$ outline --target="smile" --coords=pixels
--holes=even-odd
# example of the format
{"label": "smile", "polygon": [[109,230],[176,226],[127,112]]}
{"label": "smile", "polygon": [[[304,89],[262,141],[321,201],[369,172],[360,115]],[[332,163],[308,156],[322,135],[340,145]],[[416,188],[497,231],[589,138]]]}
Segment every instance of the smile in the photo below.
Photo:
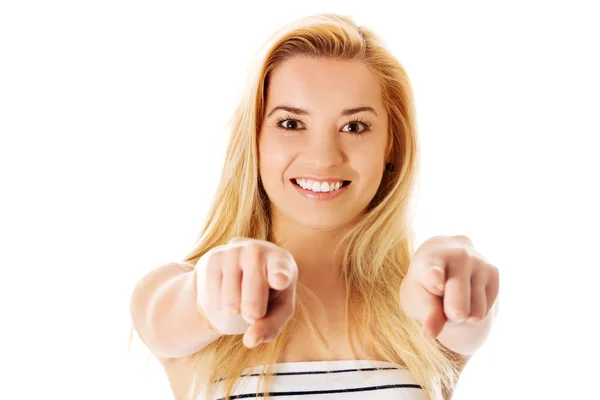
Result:
{"label": "smile", "polygon": [[343,180],[332,180],[322,181],[300,178],[295,178],[290,180],[299,192],[307,198],[315,200],[330,200],[338,196],[344,192],[351,183],[351,181]]}

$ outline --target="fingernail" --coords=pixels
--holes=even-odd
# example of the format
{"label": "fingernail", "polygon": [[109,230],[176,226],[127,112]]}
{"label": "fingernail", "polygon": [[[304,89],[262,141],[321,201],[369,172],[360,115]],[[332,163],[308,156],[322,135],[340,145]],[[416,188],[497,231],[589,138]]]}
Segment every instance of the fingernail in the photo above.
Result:
{"label": "fingernail", "polygon": [[459,324],[465,322],[466,318],[462,315],[460,315],[456,317],[458,318],[448,321],[452,324]]}
{"label": "fingernail", "polygon": [[444,287],[445,287],[444,283],[440,283],[435,286],[440,292],[443,292],[444,291]]}
{"label": "fingernail", "polygon": [[444,272],[439,266],[435,265],[429,268],[430,271],[435,270],[439,271],[439,272],[442,277],[444,276]]}
{"label": "fingernail", "polygon": [[472,316],[467,319],[467,322],[472,323],[478,322],[482,319],[479,317]]}
{"label": "fingernail", "polygon": [[242,315],[242,317],[246,322],[250,324],[253,324],[257,321],[246,317]]}
{"label": "fingernail", "polygon": [[258,338],[255,343],[254,346],[256,346],[260,344],[264,341],[264,336],[262,336]]}
{"label": "fingernail", "polygon": [[281,274],[285,276],[286,278],[290,278],[291,277],[291,273],[288,266],[285,262],[280,260],[274,265],[273,272],[276,274]]}

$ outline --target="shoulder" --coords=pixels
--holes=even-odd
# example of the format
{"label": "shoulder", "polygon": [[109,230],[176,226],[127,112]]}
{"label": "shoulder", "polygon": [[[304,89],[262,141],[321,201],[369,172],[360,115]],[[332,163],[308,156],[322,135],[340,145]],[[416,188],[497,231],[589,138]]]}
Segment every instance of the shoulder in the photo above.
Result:
{"label": "shoulder", "polygon": [[[456,382],[458,382],[461,374],[471,357],[470,355],[462,355],[448,350],[450,360],[454,363],[456,370]],[[447,387],[443,387],[442,390],[444,400],[449,400],[452,398],[454,387],[449,388]]]}
{"label": "shoulder", "polygon": [[194,361],[193,357],[175,358],[170,358],[166,359],[157,357],[164,370],[174,395],[176,399],[184,399],[187,392],[194,379],[196,372],[196,364]]}

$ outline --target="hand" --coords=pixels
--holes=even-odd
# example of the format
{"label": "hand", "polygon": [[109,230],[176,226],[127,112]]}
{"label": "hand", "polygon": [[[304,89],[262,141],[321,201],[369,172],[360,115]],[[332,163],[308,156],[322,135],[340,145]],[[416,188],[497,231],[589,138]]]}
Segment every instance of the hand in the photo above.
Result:
{"label": "hand", "polygon": [[419,321],[422,325],[425,336],[435,340],[447,323],[456,324],[474,324],[485,318],[496,301],[499,289],[499,271],[474,250],[471,240],[465,236],[435,236],[423,243],[412,257],[408,272],[401,285],[400,292],[400,304],[406,315]]}
{"label": "hand", "polygon": [[263,342],[268,342],[277,337],[294,312],[296,283],[298,275],[298,269],[294,259],[290,253],[270,242],[238,237],[231,240],[228,244],[216,247],[201,257],[196,266],[198,293],[198,305],[211,324],[222,334],[244,334],[243,342],[248,347],[253,347]]}

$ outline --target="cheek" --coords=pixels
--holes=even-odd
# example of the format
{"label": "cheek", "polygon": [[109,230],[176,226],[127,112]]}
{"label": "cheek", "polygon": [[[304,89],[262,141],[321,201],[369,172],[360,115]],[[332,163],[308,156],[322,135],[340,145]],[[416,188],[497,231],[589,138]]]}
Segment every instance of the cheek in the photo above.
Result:
{"label": "cheek", "polygon": [[384,165],[384,144],[377,142],[366,143],[359,148],[353,150],[351,163],[353,168],[358,174],[363,184],[369,185],[372,184],[377,185],[383,175]]}
{"label": "cheek", "polygon": [[289,150],[276,141],[266,137],[259,142],[259,165],[261,173],[261,179],[265,182],[271,182],[275,179],[280,180],[285,170],[290,162],[290,157]]}
{"label": "cheek", "polygon": [[371,162],[362,166],[360,174],[361,186],[363,186],[365,194],[374,195],[380,184],[383,176],[383,167],[379,167],[379,163],[371,161]]}

